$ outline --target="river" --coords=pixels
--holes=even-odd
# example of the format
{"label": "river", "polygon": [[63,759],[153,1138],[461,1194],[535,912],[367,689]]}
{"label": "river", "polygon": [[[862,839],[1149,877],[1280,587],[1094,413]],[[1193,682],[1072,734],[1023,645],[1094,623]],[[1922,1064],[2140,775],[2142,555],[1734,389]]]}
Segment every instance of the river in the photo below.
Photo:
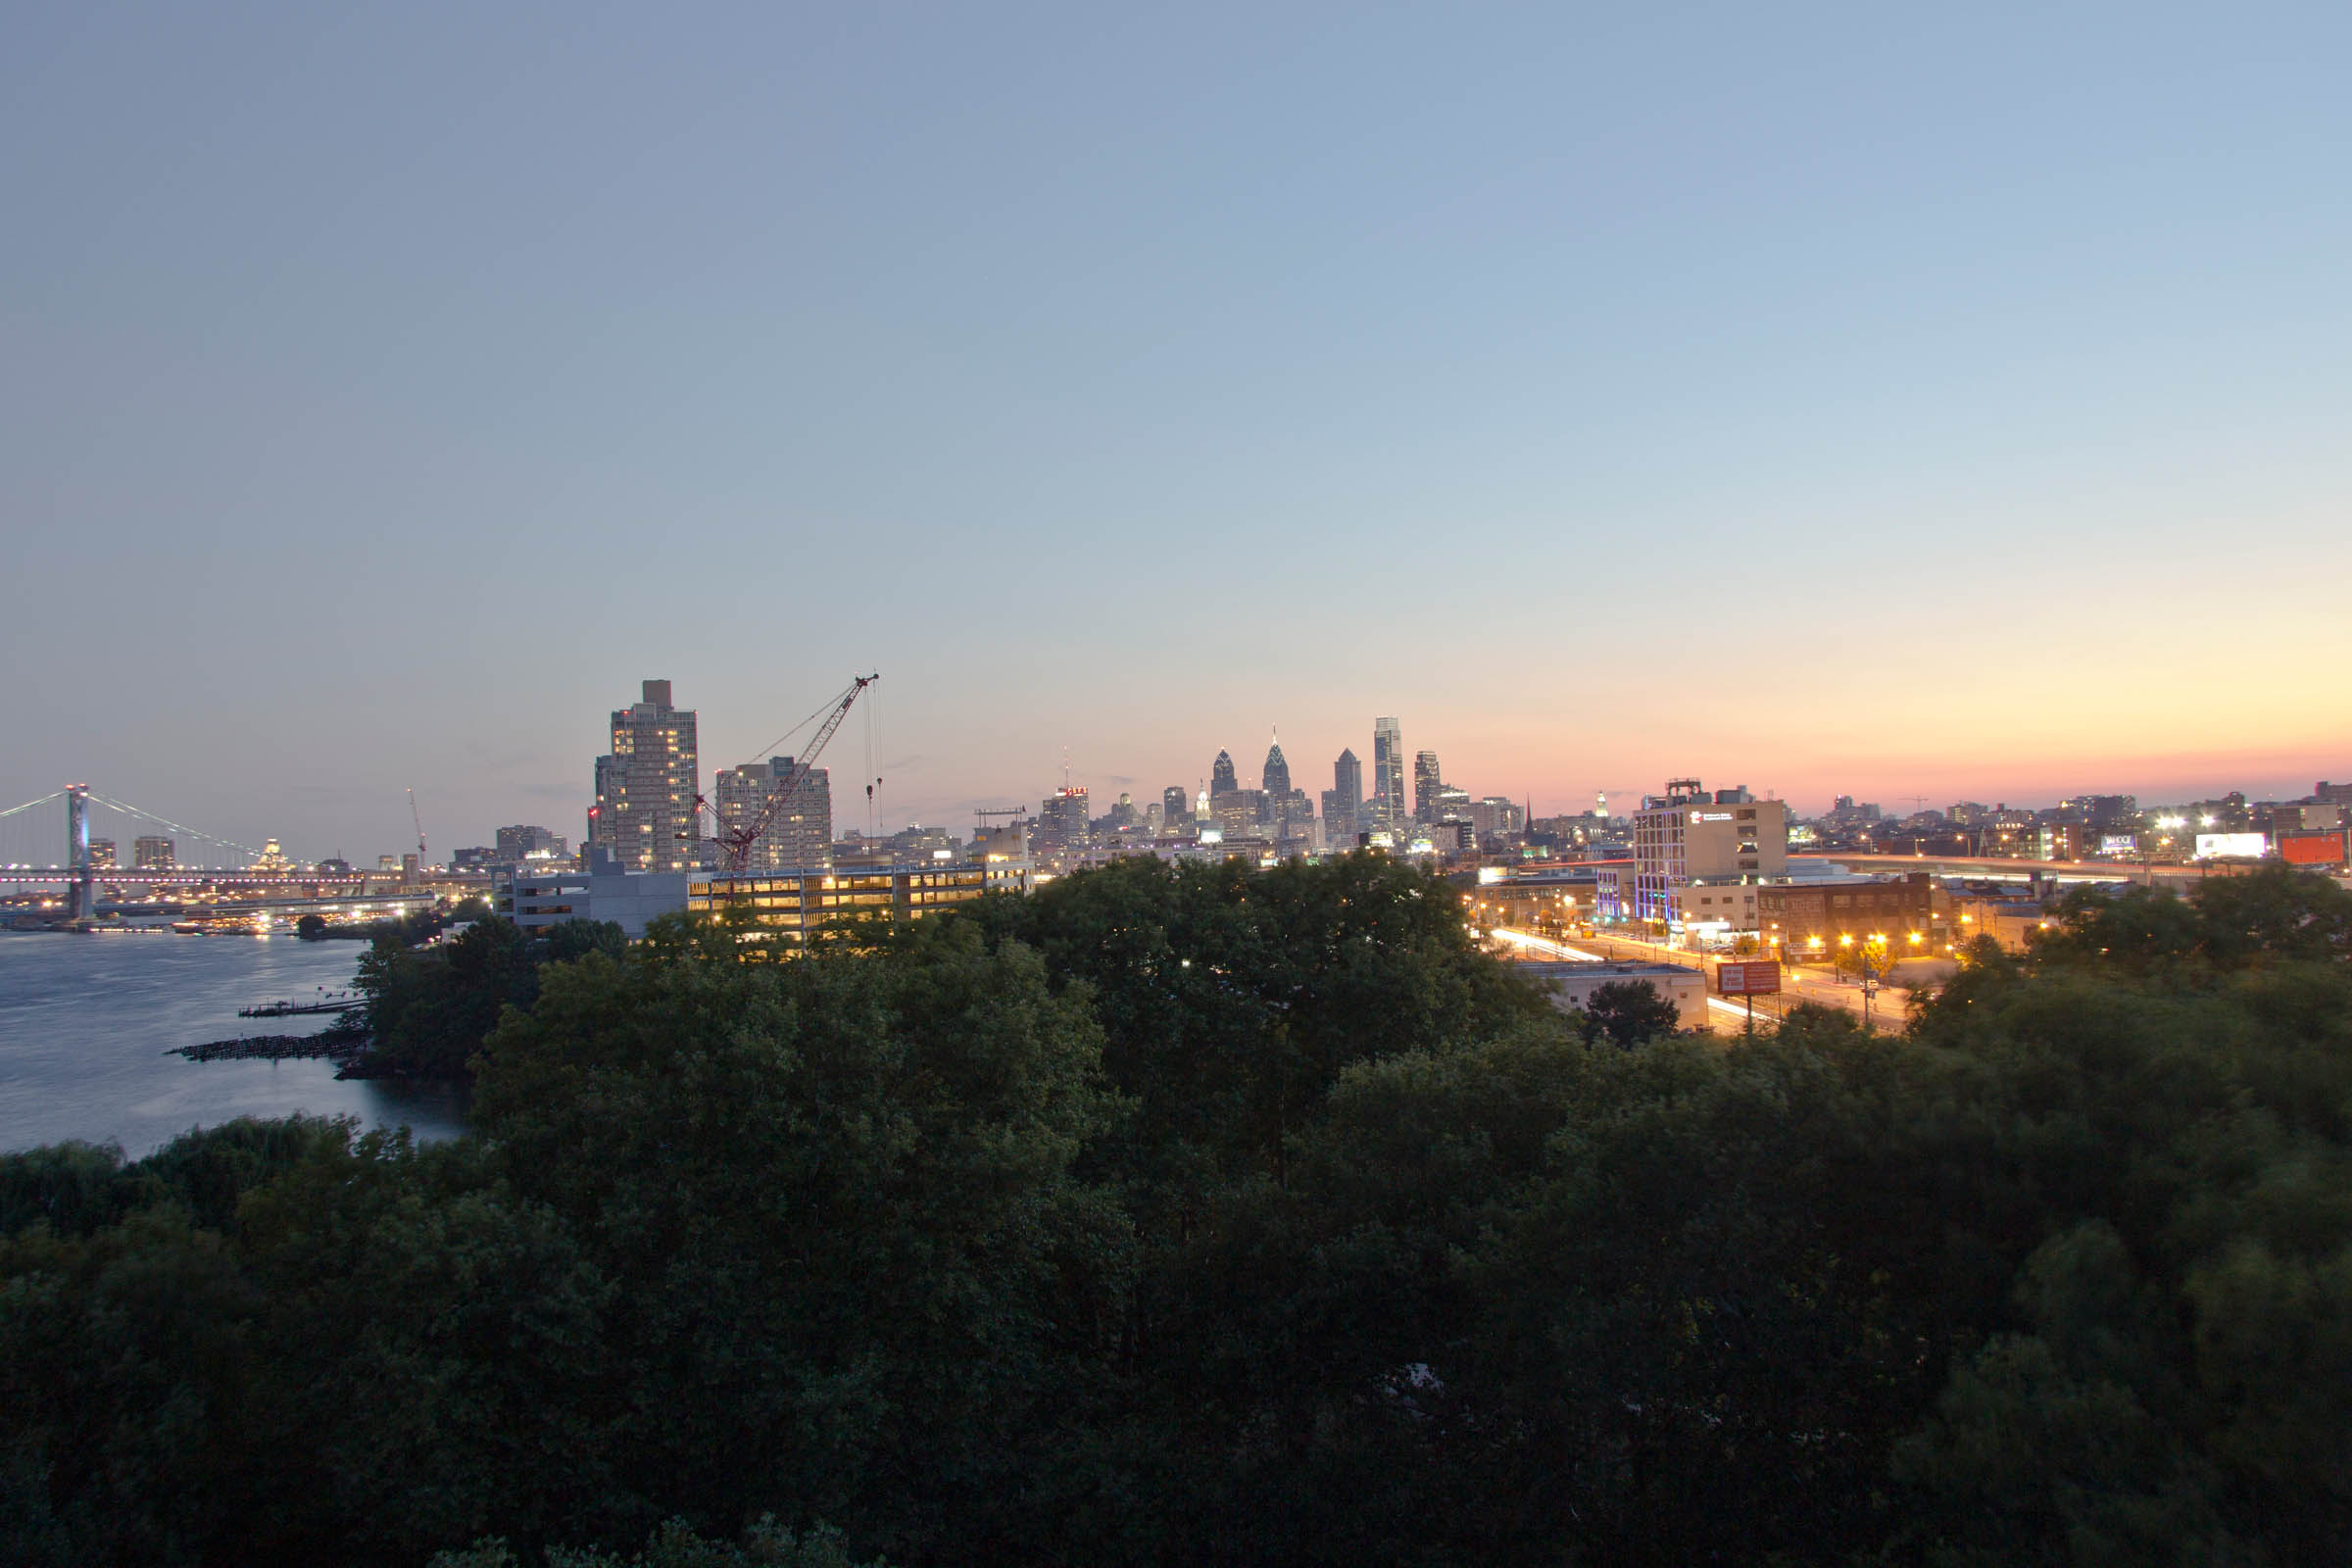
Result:
{"label": "river", "polygon": [[128,1157],[139,1158],[184,1131],[248,1115],[274,1117],[298,1111],[358,1117],[365,1127],[408,1125],[425,1140],[455,1136],[463,1127],[463,1093],[453,1086],[336,1080],[332,1063],[319,1059],[192,1061],[167,1053],[176,1047],[252,1034],[308,1033],[330,1020],[321,1016],[239,1019],[239,1007],[348,988],[365,944],[347,941],[308,943],[289,937],[191,936],[161,931],[88,934],[0,933],[0,1152],[70,1140],[119,1144]]}

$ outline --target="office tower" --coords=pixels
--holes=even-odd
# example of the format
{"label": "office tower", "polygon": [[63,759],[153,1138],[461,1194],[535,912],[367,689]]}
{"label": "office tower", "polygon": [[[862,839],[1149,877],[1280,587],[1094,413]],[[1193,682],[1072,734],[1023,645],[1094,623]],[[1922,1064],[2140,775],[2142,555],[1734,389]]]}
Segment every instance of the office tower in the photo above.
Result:
{"label": "office tower", "polygon": [[1270,746],[1263,767],[1261,787],[1270,798],[1283,799],[1290,795],[1292,787],[1289,768],[1277,737]]}
{"label": "office tower", "polygon": [[1423,750],[1416,755],[1414,765],[1414,781],[1415,791],[1414,819],[1423,822],[1438,821],[1438,795],[1444,788],[1438,756],[1434,751]]}
{"label": "office tower", "polygon": [[1168,786],[1163,790],[1161,832],[1175,834],[1188,830],[1194,822],[1194,813],[1190,795],[1180,786]]}
{"label": "office tower", "polygon": [[1403,778],[1403,754],[1400,723],[1396,717],[1376,717],[1373,751],[1373,813],[1377,827],[1392,828],[1408,814]]}
{"label": "office tower", "polygon": [[1212,803],[1218,798],[1236,791],[1239,787],[1236,770],[1229,754],[1221,749],[1213,762],[1208,793]]}
{"label": "office tower", "polygon": [[1050,852],[1074,853],[1085,850],[1090,838],[1089,792],[1083,787],[1066,786],[1042,801],[1037,837]]}
{"label": "office tower", "polygon": [[176,868],[175,843],[172,838],[163,836],[140,836],[133,839],[134,867],[139,869],[170,870]]}
{"label": "office tower", "polygon": [[1341,850],[1353,846],[1357,832],[1362,831],[1362,768],[1351,750],[1344,750],[1334,763],[1334,788],[1322,796],[1325,843],[1328,848]]}
{"label": "office tower", "polygon": [[94,870],[117,869],[117,844],[113,839],[92,837],[88,842],[88,863]]}
{"label": "office tower", "polygon": [[[812,871],[832,868],[832,817],[828,771],[812,767],[798,783],[751,846],[743,867],[747,871]],[[715,809],[722,832],[747,829],[791,775],[796,760],[788,756],[719,771],[714,780]]]}
{"label": "office tower", "polygon": [[694,807],[699,779],[696,712],[673,708],[669,680],[645,680],[640,702],[611,714],[612,748],[596,764],[597,804],[591,814],[590,844],[610,851],[625,870],[674,872],[693,868],[699,858]]}

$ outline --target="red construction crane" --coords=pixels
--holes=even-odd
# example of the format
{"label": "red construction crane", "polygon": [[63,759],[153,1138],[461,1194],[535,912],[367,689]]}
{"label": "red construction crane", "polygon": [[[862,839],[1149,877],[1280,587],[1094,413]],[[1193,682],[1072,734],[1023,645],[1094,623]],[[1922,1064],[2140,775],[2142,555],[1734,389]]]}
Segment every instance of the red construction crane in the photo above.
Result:
{"label": "red construction crane", "polygon": [[877,672],[854,679],[852,685],[836,699],[825,718],[785,778],[773,785],[760,812],[749,822],[732,830],[718,822],[714,807],[703,796],[696,797],[697,813],[710,812],[713,831],[702,840],[718,847],[727,874],[741,874],[747,867],[750,852],[802,782],[861,693],[879,677]]}

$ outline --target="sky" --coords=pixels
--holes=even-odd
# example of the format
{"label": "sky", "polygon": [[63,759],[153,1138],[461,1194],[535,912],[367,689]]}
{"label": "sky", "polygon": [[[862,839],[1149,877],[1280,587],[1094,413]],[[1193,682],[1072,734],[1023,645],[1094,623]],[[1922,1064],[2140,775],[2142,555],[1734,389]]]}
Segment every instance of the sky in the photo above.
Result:
{"label": "sky", "polygon": [[111,6],[21,8],[0,60],[0,808],[75,781],[232,839],[361,858],[404,846],[413,786],[437,852],[523,821],[578,836],[611,711],[660,676],[700,715],[705,771],[741,760],[867,669],[884,678],[830,750],[838,826],[863,826],[867,757],[882,829],[1041,797],[1070,771],[1100,802],[1198,784],[1223,747],[1252,783],[1273,730],[1310,792],[1386,713],[1461,787],[1568,810],[1690,775],[1789,798],[2044,803],[2078,791],[2294,796],[2352,773],[2352,7],[845,6]]}

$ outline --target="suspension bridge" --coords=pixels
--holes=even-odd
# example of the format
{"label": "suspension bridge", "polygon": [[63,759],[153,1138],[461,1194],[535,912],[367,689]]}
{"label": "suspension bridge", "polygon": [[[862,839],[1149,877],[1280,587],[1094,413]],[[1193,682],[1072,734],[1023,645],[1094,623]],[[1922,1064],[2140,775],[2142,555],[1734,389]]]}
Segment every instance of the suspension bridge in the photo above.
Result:
{"label": "suspension bridge", "polygon": [[0,810],[0,896],[63,890],[66,921],[87,920],[103,912],[109,895],[122,910],[121,888],[145,887],[149,904],[162,897],[202,895],[245,908],[288,906],[387,893],[404,879],[402,871],[361,870],[330,862],[322,867],[296,867],[270,842],[260,849],[181,823],[151,810],[104,796],[77,782],[38,799]]}

